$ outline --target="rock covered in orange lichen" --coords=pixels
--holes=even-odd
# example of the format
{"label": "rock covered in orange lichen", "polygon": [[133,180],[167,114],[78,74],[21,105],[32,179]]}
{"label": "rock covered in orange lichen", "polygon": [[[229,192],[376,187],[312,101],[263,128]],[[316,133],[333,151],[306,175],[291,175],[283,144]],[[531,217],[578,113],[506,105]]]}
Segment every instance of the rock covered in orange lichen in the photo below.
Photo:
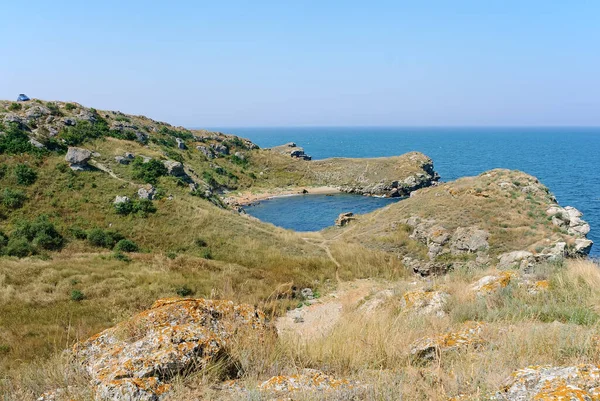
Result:
{"label": "rock covered in orange lichen", "polygon": [[475,292],[478,295],[484,295],[505,287],[516,277],[516,272],[512,271],[503,271],[497,274],[485,276],[483,277],[471,286],[471,290]]}
{"label": "rock covered in orange lichen", "polygon": [[584,365],[564,367],[540,366],[533,366],[518,370],[512,374],[505,387],[497,393],[495,399],[507,401],[528,400],[548,401],[569,400],[580,400],[591,401],[600,400],[600,366]]}
{"label": "rock covered in orange lichen", "polygon": [[449,294],[439,291],[434,291],[416,290],[407,292],[403,295],[401,305],[404,310],[413,312],[424,315],[431,314],[441,316],[445,315],[444,308],[449,298]]}
{"label": "rock covered in orange lichen", "polygon": [[467,322],[462,329],[458,331],[445,333],[434,337],[428,337],[417,340],[411,347],[411,355],[418,359],[425,360],[430,360],[434,359],[444,352],[470,346],[480,346],[483,342],[481,335],[483,324],[476,322]]}
{"label": "rock covered in orange lichen", "polygon": [[247,304],[236,305],[229,301],[198,299],[182,299],[172,298],[159,300],[149,309],[74,346],[74,354],[85,366],[96,386],[96,398],[102,400],[160,400],[169,388],[168,380],[180,372],[192,369],[200,369],[226,347],[235,335],[256,336],[256,341],[261,341],[270,329],[263,312]]}

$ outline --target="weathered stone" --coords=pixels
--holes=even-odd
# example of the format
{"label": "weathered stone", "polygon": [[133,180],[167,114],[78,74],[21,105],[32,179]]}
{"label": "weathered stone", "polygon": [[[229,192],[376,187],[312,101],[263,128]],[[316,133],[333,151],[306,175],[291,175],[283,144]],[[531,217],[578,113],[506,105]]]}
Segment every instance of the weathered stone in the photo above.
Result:
{"label": "weathered stone", "polygon": [[179,162],[171,160],[167,160],[163,162],[164,165],[167,169],[169,175],[176,176],[184,176],[185,174],[184,167],[183,169],[183,164]]}
{"label": "weathered stone", "polygon": [[505,386],[495,395],[494,399],[500,401],[549,400],[597,400],[600,396],[600,368],[595,365],[580,365],[578,366],[557,367],[549,366],[533,366],[515,371],[507,381]]}
{"label": "weathered stone", "polygon": [[96,389],[96,400],[148,400],[157,401],[163,399],[170,386],[168,381],[179,373],[202,369],[207,363],[224,351],[229,343],[237,336],[255,336],[258,343],[273,333],[267,325],[264,313],[249,305],[236,305],[231,302],[200,299],[166,299],[158,301],[149,309],[74,346],[73,353],[88,372]]}
{"label": "weathered stone", "polygon": [[39,149],[43,149],[46,147],[42,143],[33,138],[30,138],[29,141],[30,144]]}
{"label": "weathered stone", "polygon": [[122,156],[116,156],[115,159],[116,162],[120,164],[126,165],[130,163],[130,159],[127,158]]}
{"label": "weathered stone", "polygon": [[453,254],[466,253],[474,253],[478,251],[489,249],[489,244],[487,240],[489,238],[489,234],[487,231],[478,229],[474,227],[464,228],[459,226],[452,237],[450,246]]}
{"label": "weathered stone", "polygon": [[493,275],[484,276],[480,279],[470,287],[470,290],[474,292],[478,295],[485,295],[493,292],[499,289],[506,287],[516,275],[516,272],[510,271],[506,271]]}
{"label": "weathered stone", "polygon": [[338,217],[335,222],[335,225],[338,226],[342,227],[348,224],[352,221],[356,219],[355,218],[352,212],[344,212],[346,213],[341,213]]}
{"label": "weathered stone", "polygon": [[522,269],[527,268],[533,259],[533,253],[526,251],[515,251],[511,252],[505,253],[498,256],[499,261],[498,266],[499,269],[506,269],[513,268],[517,267]]}
{"label": "weathered stone", "polygon": [[580,239],[576,239],[573,247],[569,254],[571,256],[585,256],[589,254],[593,245],[593,241],[588,239],[582,238],[578,238]]}
{"label": "weathered stone", "polygon": [[405,293],[402,298],[401,305],[404,310],[423,315],[435,315],[440,317],[445,315],[444,308],[449,298],[449,294],[439,291],[434,291],[416,290],[414,291],[410,291]]}
{"label": "weathered stone", "polygon": [[228,155],[229,153],[229,149],[226,145],[220,144],[211,144],[210,147],[215,153],[224,155]]}
{"label": "weathered stone", "polygon": [[175,138],[178,148],[183,150],[187,149],[187,148],[184,141],[180,138]]}
{"label": "weathered stone", "polygon": [[123,196],[117,195],[112,203],[116,205],[117,204],[126,203],[130,202],[130,198],[126,196]]}
{"label": "weathered stone", "polygon": [[66,155],[65,159],[70,165],[71,169],[76,170],[82,170],[87,168],[87,163],[91,158],[92,152],[86,149],[74,147],[69,147]]}
{"label": "weathered stone", "polygon": [[204,146],[200,145],[195,148],[202,153],[209,159],[213,159],[215,156],[211,148]]}
{"label": "weathered stone", "polygon": [[417,340],[411,347],[411,355],[415,358],[424,361],[428,361],[439,358],[442,353],[463,348],[480,346],[483,342],[481,335],[483,324],[476,322],[468,322],[463,329],[459,331],[447,333],[433,337],[428,337]]}
{"label": "weathered stone", "polygon": [[75,126],[76,124],[76,120],[69,118],[64,118],[63,121],[64,125],[69,126]]}
{"label": "weathered stone", "polygon": [[146,186],[138,189],[138,197],[141,199],[145,199],[152,200],[154,196],[155,192],[155,188],[151,185]]}

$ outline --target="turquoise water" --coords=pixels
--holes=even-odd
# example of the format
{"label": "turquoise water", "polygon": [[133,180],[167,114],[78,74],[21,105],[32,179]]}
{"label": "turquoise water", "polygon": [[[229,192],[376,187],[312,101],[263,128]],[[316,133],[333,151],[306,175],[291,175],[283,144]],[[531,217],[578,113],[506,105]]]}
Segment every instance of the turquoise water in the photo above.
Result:
{"label": "turquoise water", "polygon": [[[398,155],[411,151],[420,151],[432,158],[435,167],[444,182],[466,176],[477,175],[484,171],[495,168],[518,169],[535,176],[554,193],[559,203],[564,206],[571,205],[581,210],[592,229],[588,237],[597,244],[592,250],[593,255],[600,255],[600,128],[310,128],[223,128],[219,130],[251,139],[261,147],[269,147],[292,141],[305,148],[305,152],[317,159],[332,157],[373,157]],[[332,224],[331,216],[315,212],[324,206],[322,198],[303,197],[303,202],[293,198],[264,202],[259,207],[246,209],[251,214],[260,213],[260,219],[275,223],[281,213],[289,214],[285,227],[299,230],[307,224],[305,220],[314,218],[317,229]],[[372,202],[373,209],[379,207],[380,200],[369,198],[356,198],[357,205]],[[345,197],[339,200],[349,210],[356,211]],[[331,200],[327,200],[326,207],[332,207]]]}

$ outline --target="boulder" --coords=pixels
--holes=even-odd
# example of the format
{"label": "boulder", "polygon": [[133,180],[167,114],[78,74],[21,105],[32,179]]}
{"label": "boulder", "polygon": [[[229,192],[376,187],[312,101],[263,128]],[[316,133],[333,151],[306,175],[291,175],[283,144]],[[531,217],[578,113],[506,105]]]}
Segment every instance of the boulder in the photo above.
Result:
{"label": "boulder", "polygon": [[33,138],[30,138],[29,141],[30,144],[39,149],[43,149],[46,147],[42,143]]}
{"label": "boulder", "polygon": [[184,176],[185,174],[184,167],[183,169],[183,164],[179,162],[171,160],[167,160],[163,162],[164,165],[167,169],[169,175],[176,176]]}
{"label": "boulder", "polygon": [[470,287],[470,290],[474,292],[478,295],[486,295],[495,291],[499,289],[504,288],[516,277],[516,272],[512,271],[504,271],[497,274],[485,276],[480,279]]}
{"label": "boulder", "polygon": [[502,389],[496,393],[494,399],[500,401],[545,400],[598,400],[600,385],[600,367],[593,365],[583,365],[559,367],[549,366],[533,366],[515,371],[507,380]]}
{"label": "boulder", "polygon": [[139,131],[137,131],[135,132],[136,140],[139,142],[143,144],[145,144],[148,140],[148,135]]}
{"label": "boulder", "polygon": [[588,239],[582,238],[578,238],[580,239],[576,239],[574,245],[572,249],[569,253],[569,256],[573,256],[578,257],[583,256],[587,256],[591,250],[591,249],[593,245],[593,241]]}
{"label": "boulder", "polygon": [[227,346],[238,338],[254,338],[257,343],[273,333],[267,323],[263,312],[250,305],[243,304],[237,305],[232,302],[201,299],[172,299],[157,300],[151,308],[74,346],[73,353],[76,359],[89,373],[98,400],[119,400],[158,401],[164,398],[170,387],[169,381],[179,373],[198,371],[217,356],[225,356]]}
{"label": "boulder", "polygon": [[413,312],[422,315],[435,315],[441,317],[445,315],[444,308],[450,297],[447,293],[439,291],[429,290],[431,291],[421,290],[417,290],[413,291],[409,291],[404,294],[401,301],[401,306],[403,310]]}
{"label": "boulder", "polygon": [[341,213],[338,217],[335,222],[335,225],[338,226],[342,227],[348,224],[352,221],[356,219],[353,214],[352,212],[344,212],[346,213]]}
{"label": "boulder", "polygon": [[63,124],[66,126],[75,126],[76,124],[76,120],[69,118],[64,118],[63,120]]}
{"label": "boulder", "polygon": [[126,203],[130,202],[130,198],[126,196],[123,196],[117,195],[112,203],[116,205],[117,204]]}
{"label": "boulder", "polygon": [[28,109],[25,114],[26,118],[28,122],[32,122],[35,121],[44,116],[50,115],[51,111],[45,107],[41,106],[33,106]]}
{"label": "boulder", "polygon": [[462,228],[464,227],[458,227],[451,239],[450,247],[453,254],[468,253],[474,253],[478,251],[489,249],[488,237],[489,239],[489,234],[487,231],[478,229],[474,227]]}
{"label": "boulder", "polygon": [[518,268],[525,269],[530,266],[534,258],[532,253],[527,251],[514,251],[512,252],[505,253],[498,256],[499,262],[497,266],[499,269],[503,269]]}
{"label": "boulder", "polygon": [[247,158],[246,157],[243,153],[239,152],[236,152],[234,155],[234,156],[243,161]]}
{"label": "boulder", "polygon": [[71,169],[76,170],[83,170],[88,167],[87,162],[92,158],[92,152],[86,149],[75,147],[69,147],[66,155],[65,159],[70,165]]}
{"label": "boulder", "polygon": [[211,148],[204,146],[200,145],[195,148],[202,153],[209,159],[213,159],[215,156]]}
{"label": "boulder", "polygon": [[215,153],[223,155],[228,155],[229,153],[229,149],[226,145],[220,144],[211,144],[210,147]]}
{"label": "boulder", "polygon": [[476,322],[468,322],[461,330],[447,333],[433,337],[427,337],[419,339],[411,345],[411,356],[416,359],[423,361],[429,361],[440,358],[441,354],[450,351],[458,350],[463,348],[480,346],[483,342],[481,335],[483,324]]}
{"label": "boulder", "polygon": [[175,138],[177,145],[178,149],[184,150],[187,149],[187,148],[184,141],[180,138]]}
{"label": "boulder", "polygon": [[559,206],[553,206],[546,210],[547,215],[552,216],[552,223],[559,227],[567,229],[568,233],[580,237],[584,237],[590,232],[590,227],[588,223],[581,219],[584,214],[574,207],[568,206],[563,208]]}
{"label": "boulder", "polygon": [[145,199],[152,200],[154,196],[155,192],[155,188],[151,185],[146,186],[138,189],[138,197],[141,199]]}
{"label": "boulder", "polygon": [[123,165],[128,165],[130,163],[130,159],[127,158],[122,156],[116,156],[115,159],[116,162]]}

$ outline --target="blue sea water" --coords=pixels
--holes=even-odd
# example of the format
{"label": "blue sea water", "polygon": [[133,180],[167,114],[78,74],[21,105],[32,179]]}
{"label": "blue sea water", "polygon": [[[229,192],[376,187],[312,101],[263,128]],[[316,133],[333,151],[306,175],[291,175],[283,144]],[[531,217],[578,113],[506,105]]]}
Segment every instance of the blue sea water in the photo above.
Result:
{"label": "blue sea water", "polygon": [[[222,128],[221,131],[248,138],[262,147],[269,147],[293,141],[315,159],[334,157],[374,157],[400,155],[409,151],[419,151],[432,158],[436,170],[444,181],[449,181],[465,176],[472,176],[494,168],[518,169],[535,176],[552,191],[562,206],[574,206],[584,213],[584,219],[590,223],[592,229],[588,237],[597,244],[592,250],[593,255],[600,255],[600,128],[371,128],[359,128],[307,127],[303,128]],[[311,226],[315,229],[331,225],[339,210],[369,211],[381,206],[381,200],[372,198],[322,197],[310,197],[277,199],[264,202],[255,208],[249,208],[248,212],[263,220],[298,230],[307,228],[306,216],[313,218],[318,224]],[[335,209],[335,213],[323,215],[314,211],[321,209],[324,203],[329,208]],[[284,212],[292,222],[277,221]],[[334,200],[339,199],[341,207],[336,207]]]}

